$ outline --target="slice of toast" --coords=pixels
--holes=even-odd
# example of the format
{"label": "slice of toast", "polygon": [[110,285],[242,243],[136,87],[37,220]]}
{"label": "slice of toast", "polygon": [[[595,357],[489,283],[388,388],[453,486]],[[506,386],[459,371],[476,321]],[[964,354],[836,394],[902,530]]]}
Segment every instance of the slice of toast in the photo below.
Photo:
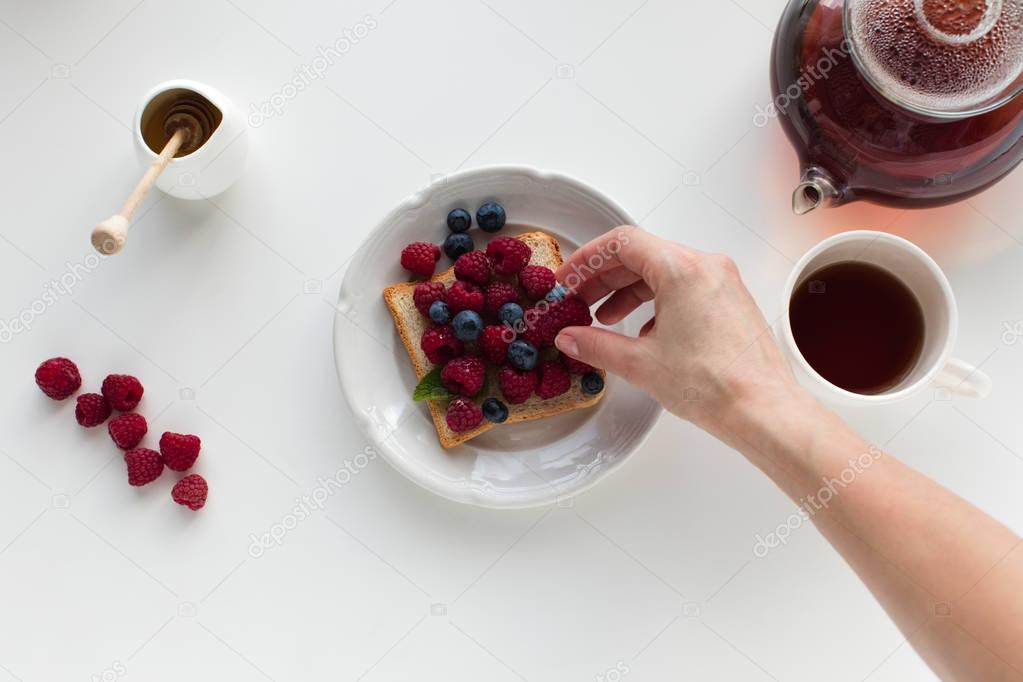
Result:
{"label": "slice of toast", "polygon": [[[413,293],[418,281],[393,285],[384,289],[383,297],[394,319],[396,329],[408,353],[419,380],[435,368],[420,347],[421,336],[433,323],[418,311],[414,304]],[[544,400],[535,395],[521,405],[508,405],[509,417],[505,424],[534,420],[596,405],[603,396],[603,392],[595,396],[586,395],[581,389],[581,377],[574,375],[568,392],[549,400]],[[499,425],[486,421],[474,430],[460,433],[451,430],[446,423],[447,400],[426,402],[443,448],[451,448],[466,442]],[[517,236],[532,248],[531,265],[542,265],[557,271],[563,261],[557,240],[543,232],[535,231]],[[478,404],[491,396],[502,400],[493,371],[490,367],[486,384],[482,392],[474,399]],[[455,280],[453,267],[431,278],[448,286]],[[541,356],[541,361],[557,351],[550,350]],[[412,391],[410,387],[408,400],[412,400]]]}

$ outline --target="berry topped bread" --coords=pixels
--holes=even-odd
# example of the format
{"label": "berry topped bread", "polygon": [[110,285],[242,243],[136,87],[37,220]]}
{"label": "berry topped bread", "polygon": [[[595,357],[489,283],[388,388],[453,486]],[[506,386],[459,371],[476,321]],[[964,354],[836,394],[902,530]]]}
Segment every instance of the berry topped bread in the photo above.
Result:
{"label": "berry topped bread", "polygon": [[[563,262],[556,239],[539,231],[513,237],[495,237],[484,250],[461,251],[451,268],[424,281],[398,284],[385,288],[383,295],[419,380],[413,399],[426,401],[443,447],[451,449],[499,425],[538,419],[596,405],[604,395],[604,372],[562,355],[553,345],[557,333],[565,327],[593,324],[588,307],[556,284],[553,273]],[[424,273],[435,253],[419,244],[413,250],[419,258],[405,259],[411,272]],[[463,227],[465,215],[449,219],[449,226]],[[464,233],[451,228],[460,246]],[[496,224],[491,212],[488,227]]]}

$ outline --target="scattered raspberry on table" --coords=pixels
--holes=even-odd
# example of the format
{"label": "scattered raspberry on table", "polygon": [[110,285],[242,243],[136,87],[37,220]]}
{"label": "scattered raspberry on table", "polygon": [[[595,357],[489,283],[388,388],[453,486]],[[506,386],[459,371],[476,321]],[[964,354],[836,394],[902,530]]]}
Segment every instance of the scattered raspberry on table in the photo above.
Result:
{"label": "scattered raspberry on table", "polygon": [[113,374],[106,377],[102,384],[102,393],[112,408],[122,412],[129,412],[135,409],[143,396],[144,389],[140,381],[133,376],[127,375]]}
{"label": "scattered raspberry on table", "polygon": [[164,466],[160,453],[147,448],[135,448],[127,451],[124,456],[128,474],[129,484],[133,486],[143,486],[156,480],[162,473]]}
{"label": "scattered raspberry on table", "polygon": [[102,395],[95,393],[88,393],[78,396],[76,406],[75,416],[79,425],[88,428],[98,426],[105,422],[112,412],[111,408],[107,401]]}
{"label": "scattered raspberry on table", "polygon": [[76,392],[81,386],[82,380],[78,369],[74,362],[64,357],[56,357],[45,361],[38,367],[35,373],[35,381],[44,394],[55,400],[65,400]]}
{"label": "scattered raspberry on table", "polygon": [[165,465],[170,469],[181,472],[188,470],[193,466],[199,455],[201,447],[201,439],[193,435],[164,432],[160,438],[159,447]]}
{"label": "scattered raspberry on table", "polygon": [[129,450],[136,447],[148,431],[148,424],[142,415],[135,413],[125,413],[110,420],[108,424],[108,431],[115,444],[123,450]]}
{"label": "scattered raspberry on table", "polygon": [[[109,421],[108,432],[115,444],[124,451],[123,456],[130,486],[144,486],[158,479],[165,466],[176,471],[185,471],[195,464],[201,449],[201,440],[195,435],[164,432],[160,440],[160,452],[148,448],[137,447],[148,431],[148,424],[143,416],[132,411],[139,403],[144,393],[142,383],[134,376],[113,374],[106,377],[102,383],[101,393],[85,393],[76,398],[75,419],[83,427],[95,427],[105,422],[115,409],[125,412]],[[41,363],[35,373],[35,382],[44,393],[55,400],[65,400],[81,387],[82,380],[77,366],[67,358],[55,357]],[[195,511],[203,507],[207,498],[208,486],[204,478],[194,474],[183,478],[171,489],[174,501]],[[442,296],[445,288],[441,284],[439,291]],[[431,288],[431,296],[437,291]]]}
{"label": "scattered raspberry on table", "polygon": [[196,473],[186,476],[176,483],[172,489],[172,497],[175,502],[181,505],[186,506],[193,511],[197,511],[205,505],[208,495],[208,485],[205,479]]}

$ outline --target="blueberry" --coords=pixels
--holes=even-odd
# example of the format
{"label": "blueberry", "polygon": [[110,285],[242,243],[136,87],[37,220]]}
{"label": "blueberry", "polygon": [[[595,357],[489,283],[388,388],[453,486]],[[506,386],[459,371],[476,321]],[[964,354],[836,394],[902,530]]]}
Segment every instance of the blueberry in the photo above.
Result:
{"label": "blueberry", "polygon": [[524,312],[521,306],[515,303],[509,303],[502,305],[498,312],[499,318],[501,322],[511,325],[513,325],[524,317]]}
{"label": "blueberry", "polygon": [[583,392],[588,395],[596,395],[600,393],[604,390],[605,384],[603,377],[598,372],[588,372],[582,377],[581,384]]}
{"label": "blueberry", "polygon": [[538,359],[538,351],[533,345],[525,341],[520,340],[516,340],[509,345],[508,352],[508,360],[513,367],[521,371],[526,371],[533,370],[536,366]]}
{"label": "blueberry", "polygon": [[443,249],[448,257],[452,260],[456,260],[461,256],[474,250],[475,246],[471,237],[463,233],[456,233],[448,236],[443,245]]}
{"label": "blueberry", "polygon": [[429,307],[429,316],[431,320],[439,325],[445,325],[449,322],[451,317],[448,305],[443,301],[437,300]]}
{"label": "blueberry", "polygon": [[478,208],[476,219],[479,226],[484,232],[493,233],[500,231],[506,224],[506,213],[504,208],[500,205],[494,202],[489,202]]}
{"label": "blueberry", "polygon": [[472,217],[465,209],[458,208],[451,211],[447,218],[447,225],[450,231],[454,233],[464,233],[472,226]]}
{"label": "blueberry", "polygon": [[567,288],[562,285],[557,285],[547,294],[546,299],[549,303],[564,300],[568,293]]}
{"label": "blueberry", "polygon": [[483,328],[483,322],[479,314],[471,310],[467,310],[458,313],[454,318],[452,324],[456,338],[464,342],[473,342],[477,341]]}
{"label": "blueberry", "polygon": [[498,424],[504,423],[508,419],[509,411],[506,405],[497,399],[491,398],[484,401],[482,405],[482,410],[484,415],[487,420],[493,423]]}

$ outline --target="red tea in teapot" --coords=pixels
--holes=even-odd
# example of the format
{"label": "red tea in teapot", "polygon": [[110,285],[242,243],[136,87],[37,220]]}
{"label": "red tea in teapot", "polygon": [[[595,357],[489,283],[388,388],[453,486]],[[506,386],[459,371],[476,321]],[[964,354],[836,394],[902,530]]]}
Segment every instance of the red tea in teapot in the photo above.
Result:
{"label": "red tea in teapot", "polygon": [[911,207],[933,206],[963,199],[992,185],[1023,160],[1023,65],[1023,0],[792,0],[784,15],[775,38],[772,75],[776,109],[787,133],[802,158],[803,176],[792,201],[797,213],[858,199]]}

